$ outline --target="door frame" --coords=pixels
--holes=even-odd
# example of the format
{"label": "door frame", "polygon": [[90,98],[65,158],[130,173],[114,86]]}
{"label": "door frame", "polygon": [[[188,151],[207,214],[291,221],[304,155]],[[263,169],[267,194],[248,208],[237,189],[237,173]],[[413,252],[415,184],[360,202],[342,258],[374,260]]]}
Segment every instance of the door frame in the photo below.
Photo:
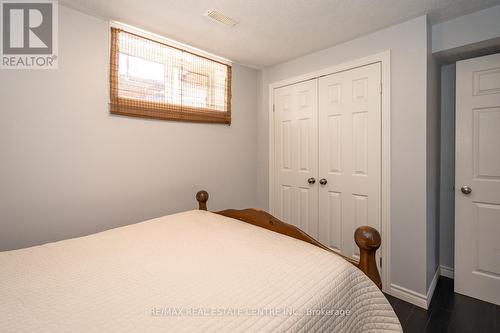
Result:
{"label": "door frame", "polygon": [[281,87],[360,67],[379,62],[381,63],[381,116],[382,120],[381,137],[381,145],[382,149],[381,156],[381,233],[382,240],[381,249],[381,258],[383,258],[381,276],[384,292],[390,293],[391,289],[390,262],[391,264],[390,239],[391,222],[390,215],[391,148],[391,86],[390,82],[391,74],[391,55],[390,49],[382,52],[358,59],[280,81],[269,84],[269,116],[268,116],[269,128],[269,207],[271,214],[275,214],[274,210],[275,166],[275,149],[274,112],[274,90]]}

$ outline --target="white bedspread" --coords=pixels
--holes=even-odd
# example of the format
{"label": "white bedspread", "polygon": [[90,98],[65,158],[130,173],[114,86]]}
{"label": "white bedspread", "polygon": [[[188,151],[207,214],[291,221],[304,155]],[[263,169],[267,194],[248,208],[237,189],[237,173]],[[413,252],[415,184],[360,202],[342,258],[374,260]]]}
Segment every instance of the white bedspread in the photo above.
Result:
{"label": "white bedspread", "polygon": [[339,257],[307,243],[232,219],[208,212],[196,210],[168,216],[79,238],[19,250],[0,252],[0,332],[247,332],[366,332],[401,331],[401,326],[391,307],[379,290],[363,273]]}

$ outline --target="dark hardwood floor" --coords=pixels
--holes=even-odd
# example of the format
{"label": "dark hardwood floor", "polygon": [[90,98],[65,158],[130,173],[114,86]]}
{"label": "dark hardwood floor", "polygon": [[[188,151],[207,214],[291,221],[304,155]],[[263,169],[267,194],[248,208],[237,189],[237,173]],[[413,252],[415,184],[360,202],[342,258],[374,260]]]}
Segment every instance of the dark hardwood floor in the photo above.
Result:
{"label": "dark hardwood floor", "polygon": [[400,321],[405,333],[421,332],[454,333],[454,332],[481,333],[500,332],[500,306],[495,305],[462,295],[453,292],[453,279],[440,277],[437,285],[430,305],[427,311],[411,304],[388,295],[385,295],[393,307]]}

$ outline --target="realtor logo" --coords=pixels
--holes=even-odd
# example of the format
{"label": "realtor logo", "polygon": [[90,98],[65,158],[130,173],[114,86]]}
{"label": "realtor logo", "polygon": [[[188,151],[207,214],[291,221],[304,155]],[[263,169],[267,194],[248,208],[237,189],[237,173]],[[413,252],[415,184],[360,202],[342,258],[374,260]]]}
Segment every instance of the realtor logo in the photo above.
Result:
{"label": "realtor logo", "polygon": [[1,7],[2,29],[1,36],[2,40],[1,55],[1,64],[0,68],[7,69],[53,69],[57,68],[57,2],[47,0],[31,1],[12,1],[0,0]]}

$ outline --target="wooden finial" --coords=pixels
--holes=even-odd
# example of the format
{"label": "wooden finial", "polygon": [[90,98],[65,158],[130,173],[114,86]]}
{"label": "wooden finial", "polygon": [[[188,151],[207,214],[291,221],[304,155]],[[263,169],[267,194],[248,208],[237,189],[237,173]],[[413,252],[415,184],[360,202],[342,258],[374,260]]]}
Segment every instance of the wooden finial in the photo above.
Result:
{"label": "wooden finial", "polygon": [[209,196],[208,192],[204,190],[200,190],[202,191],[198,191],[196,195],[196,200],[198,201],[199,205],[199,210],[207,210],[207,203]]}
{"label": "wooden finial", "polygon": [[355,241],[360,249],[360,256],[359,267],[381,290],[382,286],[381,279],[377,268],[376,261],[376,250],[380,247],[381,243],[381,237],[378,231],[371,227],[367,226],[363,226],[356,229],[355,234]]}

